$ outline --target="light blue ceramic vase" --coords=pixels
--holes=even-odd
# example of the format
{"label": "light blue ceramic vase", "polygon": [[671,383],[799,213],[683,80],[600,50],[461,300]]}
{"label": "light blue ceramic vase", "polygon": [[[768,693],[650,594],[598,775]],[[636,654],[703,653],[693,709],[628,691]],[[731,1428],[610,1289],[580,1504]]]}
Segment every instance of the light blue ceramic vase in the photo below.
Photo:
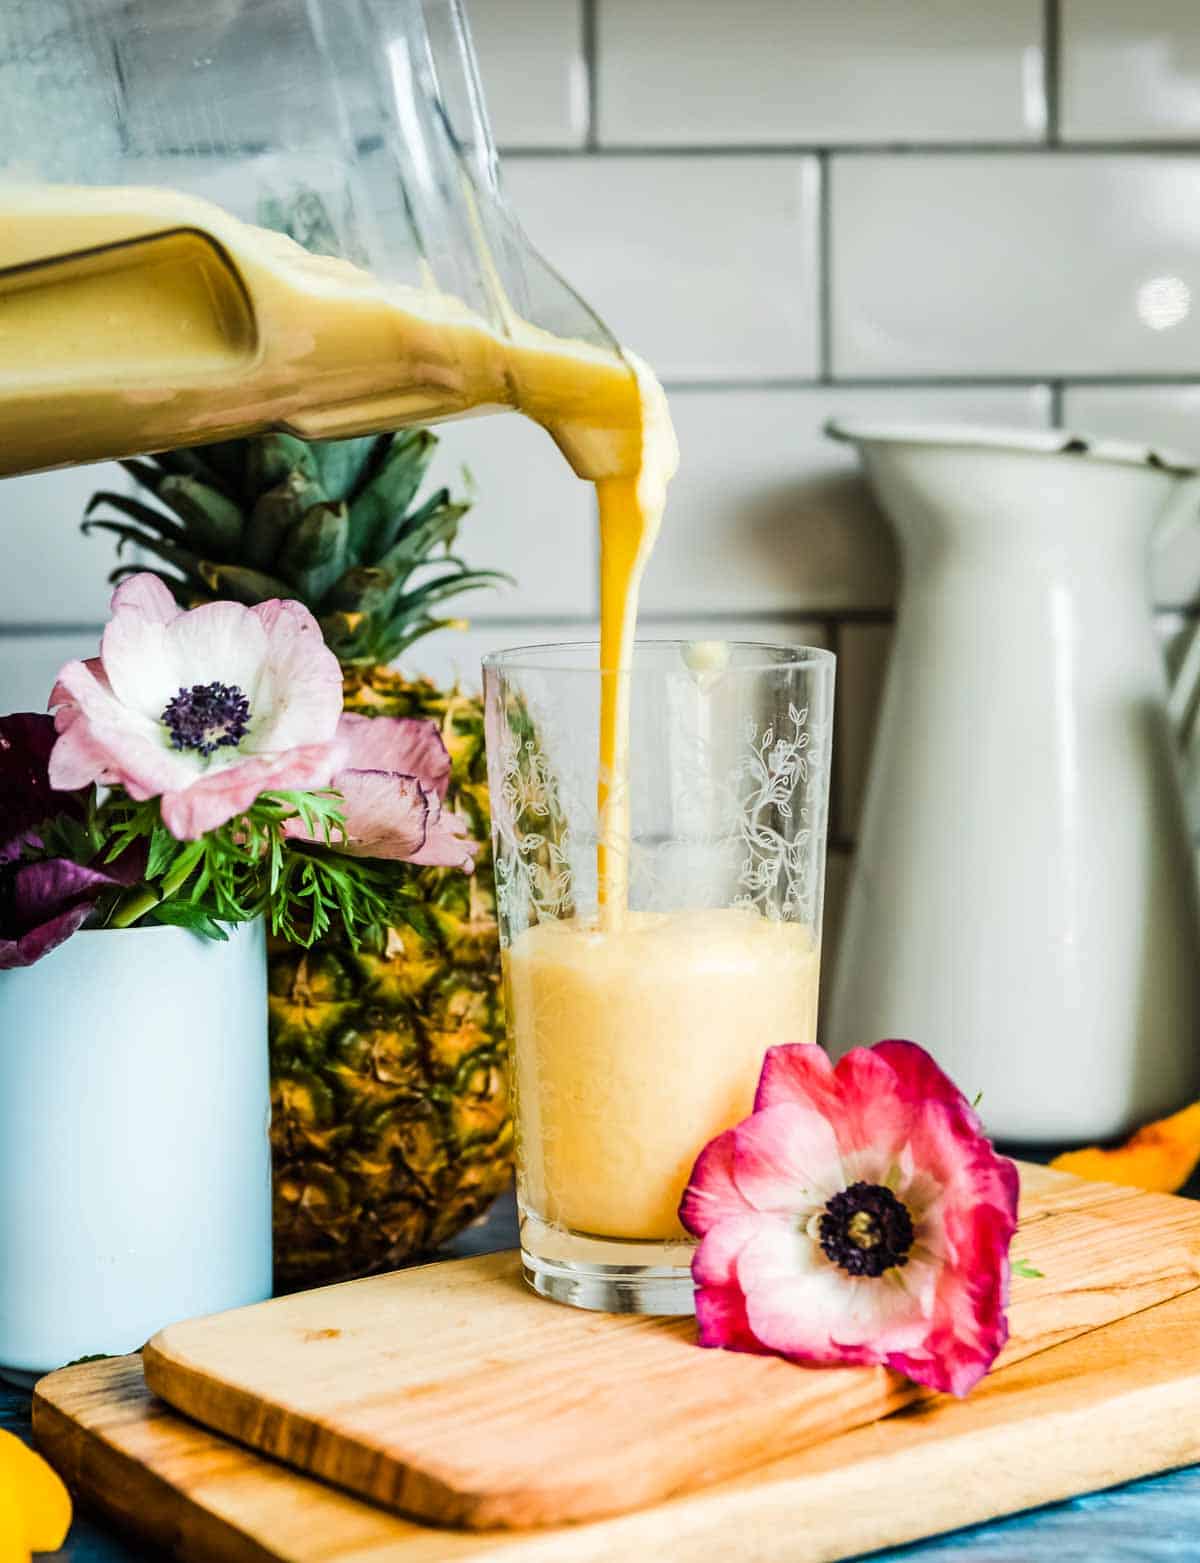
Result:
{"label": "light blue ceramic vase", "polygon": [[208,942],[173,927],[81,932],[33,967],[0,973],[0,1376],[25,1382],[84,1354],[135,1351],[154,1331],[171,1322],[262,1300],[271,1292],[271,1205],[265,935],[261,922],[236,929],[227,943]]}

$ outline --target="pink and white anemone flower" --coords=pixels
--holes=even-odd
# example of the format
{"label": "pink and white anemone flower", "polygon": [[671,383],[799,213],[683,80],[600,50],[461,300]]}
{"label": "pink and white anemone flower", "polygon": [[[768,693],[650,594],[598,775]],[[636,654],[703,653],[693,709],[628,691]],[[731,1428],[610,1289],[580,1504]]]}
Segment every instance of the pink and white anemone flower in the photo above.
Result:
{"label": "pink and white anemone flower", "polygon": [[[337,729],[337,760],[331,786],[340,794],[345,826],[345,836],[330,843],[340,852],[356,856],[401,860],[420,865],[451,866],[471,872],[477,844],[468,836],[467,821],[442,807],[450,776],[450,758],[435,723],[426,720],[343,714]],[[285,822],[285,833],[297,839],[315,840],[298,818]]]}
{"label": "pink and white anemone flower", "polygon": [[701,1240],[693,1264],[701,1345],[777,1354],[808,1364],[881,1364],[935,1389],[963,1396],[986,1373],[1007,1339],[1009,1247],[1017,1223],[1018,1177],[1014,1163],[995,1154],[971,1105],[925,1051],[908,1041],[887,1041],[848,1052],[835,1067],[821,1048],[810,1045],[778,1045],[767,1052],[752,1115],[711,1142],[698,1159],[679,1212],[686,1228]]}
{"label": "pink and white anemone flower", "polygon": [[181,611],[165,583],[149,572],[127,578],[114,593],[98,659],[70,662],[62,669],[50,699],[58,735],[49,762],[50,784],[66,792],[95,783],[121,786],[137,801],[159,796],[164,824],[179,839],[195,839],[247,809],[263,791],[328,787],[335,764],[334,740],[343,699],[341,672],[312,615],[298,602],[272,600],[250,608],[224,600]]}

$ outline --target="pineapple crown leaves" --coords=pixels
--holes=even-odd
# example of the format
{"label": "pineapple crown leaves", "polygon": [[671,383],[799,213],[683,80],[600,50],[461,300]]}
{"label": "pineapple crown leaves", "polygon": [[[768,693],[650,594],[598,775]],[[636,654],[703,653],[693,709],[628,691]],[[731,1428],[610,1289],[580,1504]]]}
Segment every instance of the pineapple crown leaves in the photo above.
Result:
{"label": "pineapple crown leaves", "polygon": [[[250,605],[276,596],[302,600],[319,620],[327,642],[343,663],[387,663],[435,628],[461,621],[436,615],[432,610],[458,595],[511,579],[498,571],[471,569],[452,549],[470,500],[454,499],[446,486],[415,504],[436,447],[436,437],[425,428],[343,441],[307,442],[283,433],[177,450],[121,464],[151,500],[106,490],[92,496],[82,527],[116,535],[119,555],[130,545],[157,562],[156,570],[183,607],[223,596]],[[115,583],[145,564],[120,564],[109,577]]]}

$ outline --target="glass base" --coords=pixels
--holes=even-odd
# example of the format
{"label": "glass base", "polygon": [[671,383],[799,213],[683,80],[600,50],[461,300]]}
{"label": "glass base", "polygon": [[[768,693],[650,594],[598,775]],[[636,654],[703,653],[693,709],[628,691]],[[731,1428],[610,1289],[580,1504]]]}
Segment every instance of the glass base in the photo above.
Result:
{"label": "glass base", "polygon": [[604,1312],[681,1316],[694,1314],[694,1287],[690,1267],[695,1245],[690,1240],[640,1241],[603,1238],[559,1229],[523,1209],[520,1226],[523,1273],[528,1284],[542,1297],[577,1307]]}

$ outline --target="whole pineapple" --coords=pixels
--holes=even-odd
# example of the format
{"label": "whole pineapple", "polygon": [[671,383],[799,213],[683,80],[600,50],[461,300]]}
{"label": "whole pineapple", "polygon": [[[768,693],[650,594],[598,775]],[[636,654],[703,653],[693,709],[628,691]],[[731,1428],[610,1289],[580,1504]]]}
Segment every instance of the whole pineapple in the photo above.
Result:
{"label": "whole pineapple", "polygon": [[[104,491],[88,506],[111,514],[87,522],[150,554],[181,605],[228,597],[249,604],[273,597],[295,597],[311,608],[343,666],[348,711],[431,719],[438,724],[453,762],[447,804],[467,816],[480,847],[474,875],[438,868],[415,870],[422,895],[421,931],[394,930],[385,954],[356,953],[333,937],[307,952],[281,944],[272,949],[270,976],[276,1276],[284,1289],[385,1269],[448,1238],[485,1209],[509,1178],[512,1157],[481,703],[475,696],[393,672],[390,664],[422,636],[453,621],[436,616],[439,604],[497,578],[494,572],[471,571],[450,551],[465,505],[443,489],[414,504],[437,441],[427,429],[371,438],[310,444],[283,434],[175,451],[122,464],[156,503]],[[119,566],[114,580],[144,565]]]}

